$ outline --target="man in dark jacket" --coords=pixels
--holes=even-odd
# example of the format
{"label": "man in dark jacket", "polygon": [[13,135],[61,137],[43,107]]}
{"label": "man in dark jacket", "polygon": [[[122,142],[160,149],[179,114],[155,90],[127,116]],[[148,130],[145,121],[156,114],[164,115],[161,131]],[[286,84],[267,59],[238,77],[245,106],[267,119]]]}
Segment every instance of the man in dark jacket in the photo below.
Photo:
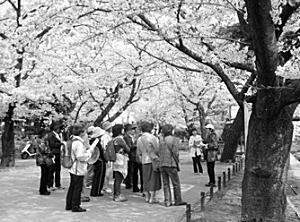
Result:
{"label": "man in dark jacket", "polygon": [[[143,190],[142,183],[143,185],[142,176],[142,164],[137,162],[136,159],[136,149],[137,149],[136,145],[136,141],[135,134],[136,126],[131,124],[126,124],[125,127],[125,132],[124,139],[127,144],[130,148],[129,158],[128,165],[128,174],[124,182],[126,186],[127,190],[133,188],[133,192],[142,192]],[[138,183],[138,171],[140,175],[140,181],[141,187],[139,190]]]}
{"label": "man in dark jacket", "polygon": [[48,138],[47,136],[49,146],[51,151],[54,156],[54,164],[52,167],[49,178],[49,182],[48,187],[53,190],[54,181],[55,183],[55,187],[58,189],[64,189],[61,185],[60,179],[61,165],[61,145],[63,145],[60,134],[62,126],[59,122],[53,122],[50,126],[50,130],[51,130],[48,134]]}

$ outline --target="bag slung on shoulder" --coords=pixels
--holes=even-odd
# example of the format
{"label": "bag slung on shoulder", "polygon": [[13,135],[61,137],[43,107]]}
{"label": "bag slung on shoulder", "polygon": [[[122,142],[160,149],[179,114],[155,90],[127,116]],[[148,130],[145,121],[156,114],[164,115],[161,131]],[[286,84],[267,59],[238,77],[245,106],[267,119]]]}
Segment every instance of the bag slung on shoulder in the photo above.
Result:
{"label": "bag slung on shoulder", "polygon": [[116,161],[116,154],[114,145],[114,141],[113,139],[111,140],[107,143],[106,148],[104,152],[104,157],[106,161],[112,161],[112,162]]}
{"label": "bag slung on shoulder", "polygon": [[72,160],[72,154],[71,156],[72,150],[72,146],[73,142],[77,140],[78,139],[71,139],[67,141],[65,145],[64,149],[62,149],[61,158],[61,163],[63,167],[69,169],[73,166],[74,160]]}

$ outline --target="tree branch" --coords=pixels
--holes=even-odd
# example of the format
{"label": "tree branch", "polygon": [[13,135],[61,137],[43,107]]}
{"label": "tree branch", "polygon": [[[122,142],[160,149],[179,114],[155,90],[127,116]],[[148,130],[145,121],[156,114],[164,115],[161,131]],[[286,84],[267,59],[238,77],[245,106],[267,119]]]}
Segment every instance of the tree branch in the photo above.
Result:
{"label": "tree branch", "polygon": [[264,86],[273,86],[275,79],[275,72],[277,68],[278,62],[278,53],[277,42],[275,34],[275,27],[270,14],[272,10],[271,1],[250,0],[246,0],[246,4],[248,12],[248,18],[251,29],[251,33],[252,37],[253,45],[256,57],[256,65],[258,76],[258,83]]}
{"label": "tree branch", "polygon": [[253,64],[248,63],[248,64],[236,62],[232,62],[224,60],[222,60],[223,63],[230,67],[246,71],[250,72],[254,72],[255,70],[255,68]]}

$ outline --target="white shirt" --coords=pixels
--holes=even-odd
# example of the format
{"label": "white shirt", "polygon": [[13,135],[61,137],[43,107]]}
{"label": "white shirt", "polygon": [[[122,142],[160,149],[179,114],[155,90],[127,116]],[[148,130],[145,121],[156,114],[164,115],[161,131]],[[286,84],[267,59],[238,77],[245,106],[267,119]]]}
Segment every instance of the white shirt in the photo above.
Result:
{"label": "white shirt", "polygon": [[106,150],[106,146],[111,139],[112,141],[112,137],[109,135],[110,134],[106,132],[101,138],[101,145],[104,150]]}
{"label": "white shirt", "polygon": [[190,153],[192,157],[196,157],[196,155],[199,156],[197,155],[202,155],[202,151],[201,146],[205,145],[202,142],[202,137],[199,135],[195,135],[197,136],[192,135],[189,140]]}

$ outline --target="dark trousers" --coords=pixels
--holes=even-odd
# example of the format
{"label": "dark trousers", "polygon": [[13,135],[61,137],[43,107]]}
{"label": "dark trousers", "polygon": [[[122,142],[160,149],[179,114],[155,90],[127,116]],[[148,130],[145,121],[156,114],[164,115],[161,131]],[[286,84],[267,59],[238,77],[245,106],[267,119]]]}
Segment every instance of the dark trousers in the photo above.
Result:
{"label": "dark trousers", "polygon": [[81,193],[83,188],[83,184],[84,176],[80,176],[76,175],[70,173],[70,178],[71,176],[70,183],[70,184],[66,198],[66,208],[70,209],[74,209],[75,208],[80,207],[81,201]]}
{"label": "dark trousers", "polygon": [[[143,176],[142,165],[141,163],[133,162],[132,163],[132,177],[133,191],[137,190],[139,189],[142,193],[143,191]],[[138,180],[140,177],[140,190],[138,187]]]}
{"label": "dark trousers", "polygon": [[106,163],[102,160],[103,161],[98,160],[94,165],[94,173],[92,183],[92,188],[90,194],[92,196],[100,196],[102,188],[103,188],[105,178],[106,170]]}
{"label": "dark trousers", "polygon": [[43,164],[39,167],[41,167],[41,173],[40,184],[39,191],[40,193],[44,193],[47,192],[48,178],[49,180],[50,167],[45,164]]}
{"label": "dark trousers", "polygon": [[60,180],[61,164],[61,157],[60,153],[58,154],[54,154],[54,163],[51,168],[51,171],[49,175],[49,180],[48,187],[53,187],[54,181],[55,178],[55,187],[60,187],[61,185]]}
{"label": "dark trousers", "polygon": [[163,183],[164,199],[165,203],[171,203],[171,199],[170,180],[170,178],[173,186],[173,188],[175,204],[178,203],[182,202],[182,200],[180,182],[177,170],[175,167],[162,167],[161,170],[161,172]]}
{"label": "dark trousers", "polygon": [[116,171],[113,172],[114,180],[114,196],[117,196],[121,194],[121,184],[124,178],[122,174],[120,172]]}
{"label": "dark trousers", "polygon": [[214,184],[215,184],[215,169],[214,171],[215,166],[215,162],[207,162],[207,168],[209,179],[209,183]]}
{"label": "dark trousers", "polygon": [[126,187],[131,188],[133,181],[133,166],[134,162],[132,161],[128,161],[128,166],[127,171],[128,173],[125,179],[124,178],[124,182],[126,186]]}
{"label": "dark trousers", "polygon": [[197,172],[202,173],[203,173],[203,169],[201,165],[201,155],[194,157],[192,157],[193,163],[193,167],[194,173],[199,173]]}

